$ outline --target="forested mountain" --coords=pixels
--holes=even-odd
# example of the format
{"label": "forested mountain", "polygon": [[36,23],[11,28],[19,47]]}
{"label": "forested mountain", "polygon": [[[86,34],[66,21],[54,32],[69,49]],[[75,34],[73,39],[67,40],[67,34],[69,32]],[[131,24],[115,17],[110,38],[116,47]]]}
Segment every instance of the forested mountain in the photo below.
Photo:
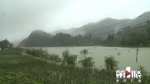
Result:
{"label": "forested mountain", "polygon": [[71,34],[71,36],[76,36],[80,34],[80,35],[84,35],[86,33],[80,28],[73,28],[69,29],[61,29],[54,32],[49,33],[53,35],[54,35],[58,33],[62,33]]}
{"label": "forested mountain", "polygon": [[[82,27],[79,27],[79,28],[73,28],[73,29],[65,29],[65,30],[62,29],[62,30],[57,30],[58,31],[52,32],[54,36],[56,33],[59,33],[62,32],[63,33],[71,34],[73,37],[74,35],[79,35],[80,33],[82,36],[83,34],[92,34],[92,35],[97,35],[98,34],[119,29],[124,27],[131,26],[131,25],[134,25],[145,21],[150,20],[150,12],[146,12],[140,15],[136,18],[135,19],[113,19],[113,18],[106,18],[96,23],[90,23],[82,26]],[[108,35],[108,34],[116,34],[117,31],[111,32],[110,33],[107,33],[99,36],[100,36],[102,39],[106,39]],[[114,25],[114,26],[110,26],[110,25]],[[116,25],[114,25],[115,23]],[[110,27],[108,27],[109,25]],[[92,33],[91,31],[93,31]],[[100,29],[103,28],[103,29]],[[119,23],[117,24],[117,23]],[[107,27],[107,28],[106,28]]]}
{"label": "forested mountain", "polygon": [[[143,25],[129,26],[132,25],[133,25],[150,20],[150,12],[147,12],[143,14],[132,20],[128,19],[116,20],[117,19],[107,18],[96,23],[90,23],[79,28],[70,29],[70,31],[66,30],[65,33],[58,33],[61,31],[57,31],[57,34],[53,35],[47,33],[41,30],[36,30],[31,33],[28,37],[21,42],[19,46],[35,47],[54,46],[88,46],[95,45],[114,46],[138,46],[136,45],[145,46],[150,46],[150,25],[148,24],[149,22]],[[107,26],[112,25],[117,23],[119,23],[121,24],[119,24],[105,28]],[[120,28],[126,28],[120,31],[113,31],[119,29]],[[101,35],[97,37],[93,37],[94,35],[98,35],[96,34],[101,34]],[[73,34],[68,32],[74,32],[74,35],[71,35]],[[125,21],[126,22],[120,23],[123,21]],[[100,31],[99,31],[96,29],[100,29]],[[76,31],[78,33],[75,35]],[[80,33],[82,32],[82,36]],[[83,33],[84,31],[85,33],[84,35]],[[112,31],[113,32],[110,32],[108,31]],[[106,33],[106,32],[108,32],[110,33]],[[99,28],[104,28],[102,29]],[[96,32],[94,31],[97,30]],[[125,20],[129,20],[127,21]],[[78,32],[79,31],[81,32]],[[94,32],[91,32],[92,31]],[[70,34],[67,34],[68,33]],[[107,34],[104,34],[105,33]]]}
{"label": "forested mountain", "polygon": [[27,38],[23,39],[20,43],[19,46],[22,47],[26,46],[26,41],[29,39]]}
{"label": "forested mountain", "polygon": [[132,28],[127,28],[122,31],[120,31],[115,35],[117,36],[109,35],[108,36],[106,41],[106,45],[111,45],[126,46],[150,46],[150,23],[148,20],[147,24],[148,23],[147,25],[143,25],[130,29]]}
{"label": "forested mountain", "polygon": [[57,35],[52,36],[42,31],[38,32],[32,32],[27,39],[25,39],[21,42],[19,46],[24,47],[22,46],[31,47],[37,47],[54,46],[90,46],[95,45],[112,46],[138,46],[136,45],[143,46],[150,46],[150,23],[146,25],[142,25],[134,28],[126,28],[121,31],[119,31],[116,35],[114,34],[109,34],[106,40],[103,40],[99,37],[93,38],[91,34],[82,36],[83,35],[74,36],[69,35],[71,34],[60,33],[55,34]]}
{"label": "forested mountain", "polygon": [[45,46],[49,45],[49,41],[51,37],[52,39],[52,35],[48,34],[45,32],[41,30],[36,30],[32,32],[28,37],[29,38],[27,38],[22,41],[21,42],[19,45],[20,46],[27,46],[31,47],[38,46]]}

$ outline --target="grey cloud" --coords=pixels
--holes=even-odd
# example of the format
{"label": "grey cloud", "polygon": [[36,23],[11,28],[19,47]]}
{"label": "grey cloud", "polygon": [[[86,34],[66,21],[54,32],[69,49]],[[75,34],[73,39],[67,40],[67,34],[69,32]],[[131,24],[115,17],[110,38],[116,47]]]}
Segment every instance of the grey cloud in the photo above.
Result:
{"label": "grey cloud", "polygon": [[53,15],[63,8],[64,7],[69,3],[69,0],[50,0],[22,0],[10,0],[8,1],[4,0],[0,0],[0,40],[7,38],[13,41],[13,40],[17,40],[26,36],[31,32],[36,29],[44,29],[46,22],[47,24],[52,22],[54,18],[53,19]]}
{"label": "grey cloud", "polygon": [[[145,3],[141,3],[144,1],[140,1],[136,0],[136,4],[134,0],[122,0],[124,1],[116,0],[105,0],[0,0],[0,40],[2,40],[6,38],[11,41],[20,40],[21,40],[26,37],[34,30],[38,29],[43,30],[47,32],[51,32],[58,29],[63,28],[77,28],[86,24],[90,22],[96,22],[103,18],[109,17],[116,18],[124,18],[126,15],[126,18],[130,17],[134,17],[148,10],[149,10],[149,0],[145,1]],[[127,3],[130,2],[130,4]]]}

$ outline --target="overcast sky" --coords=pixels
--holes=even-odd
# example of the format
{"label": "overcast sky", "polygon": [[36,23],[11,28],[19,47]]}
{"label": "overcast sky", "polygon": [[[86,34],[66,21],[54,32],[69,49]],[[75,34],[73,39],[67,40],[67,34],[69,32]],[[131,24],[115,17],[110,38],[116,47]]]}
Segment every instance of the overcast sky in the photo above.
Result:
{"label": "overcast sky", "polygon": [[150,11],[150,0],[0,0],[0,40],[6,39],[6,38],[11,41],[18,40],[22,39],[28,36],[33,30],[37,30],[38,29],[43,30],[47,32],[51,32],[59,29],[63,29],[76,28],[86,24],[90,22],[96,22],[107,17],[115,18],[118,19],[129,18],[131,19],[136,17],[144,12],[149,11]]}

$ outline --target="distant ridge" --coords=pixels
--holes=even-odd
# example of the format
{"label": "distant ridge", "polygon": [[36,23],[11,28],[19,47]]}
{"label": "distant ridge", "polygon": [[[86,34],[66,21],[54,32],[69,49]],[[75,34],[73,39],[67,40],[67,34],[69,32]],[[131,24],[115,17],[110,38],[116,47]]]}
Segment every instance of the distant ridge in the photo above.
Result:
{"label": "distant ridge", "polygon": [[[80,34],[82,35],[87,34],[85,33],[90,32],[92,33],[87,33],[89,34],[95,35],[101,33],[117,29],[131,25],[140,23],[141,22],[145,21],[150,19],[150,11],[146,11],[148,12],[145,12],[140,15],[136,18],[134,19],[116,19],[108,17],[99,21],[95,23],[89,23],[78,28],[68,29],[63,29],[57,30],[53,32],[49,32],[54,35],[57,33],[61,33],[59,32],[71,34],[72,36]],[[124,23],[119,24],[105,29],[104,29],[100,31],[94,32],[92,32],[91,31],[100,29],[104,27],[106,27],[110,25],[117,24],[115,23],[119,23],[122,22]],[[109,33],[108,34],[101,36],[104,37],[105,40],[106,38],[107,37]],[[127,22],[123,22],[124,21],[125,21]],[[125,20],[129,20],[127,21]],[[115,33],[114,31],[113,33]],[[74,32],[75,31],[77,32]]]}
{"label": "distant ridge", "polygon": [[[120,19],[106,18],[95,23],[90,23],[82,26],[78,28],[65,29],[61,29],[54,32],[47,33],[41,30],[36,30],[32,31],[30,35],[26,38],[21,41],[19,45],[20,46],[28,46],[30,47],[35,46],[33,47],[38,46],[46,46],[50,44],[51,39],[55,34],[63,32],[61,33],[64,33],[69,34],[73,36],[78,36],[79,34],[82,35],[90,35],[90,33],[93,37],[93,35],[97,35],[102,33],[109,32],[109,33],[103,34],[99,36],[96,37],[101,37],[102,40],[106,40],[106,38],[107,38],[109,34],[115,34],[119,31],[114,31],[115,30],[117,30],[124,27],[128,27],[128,26],[136,24],[147,21],[148,20],[150,20],[150,12],[144,12],[144,13],[138,16],[137,18],[133,19]],[[116,25],[113,25],[117,23],[120,23]],[[110,32],[108,31],[113,31],[115,32]],[[56,37],[54,38],[59,39],[61,38],[57,38]],[[64,39],[66,38],[64,37],[63,37]],[[109,26],[112,25],[114,26]],[[70,35],[65,35],[68,36]],[[59,44],[61,43],[56,43]]]}

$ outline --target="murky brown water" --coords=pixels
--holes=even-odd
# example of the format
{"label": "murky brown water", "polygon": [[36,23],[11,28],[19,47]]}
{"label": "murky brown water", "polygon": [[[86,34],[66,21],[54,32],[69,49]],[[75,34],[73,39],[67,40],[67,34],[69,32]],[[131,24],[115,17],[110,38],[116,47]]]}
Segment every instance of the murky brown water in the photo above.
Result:
{"label": "murky brown water", "polygon": [[[129,66],[133,69],[139,68],[137,67],[140,65],[144,66],[146,70],[150,72],[150,60],[149,62],[150,58],[150,48],[139,48],[138,57],[138,62],[136,62],[136,48],[129,48],[113,47],[105,47],[94,46],[90,47],[49,47],[45,48],[47,47],[43,47],[41,48],[45,50],[47,49],[49,53],[53,53],[57,54],[61,57],[62,56],[62,52],[66,50],[67,49],[69,50],[71,54],[79,55],[78,56],[77,60],[83,59],[82,58],[81,54],[80,56],[80,51],[84,49],[88,49],[89,53],[87,56],[90,56],[94,58],[95,63],[95,67],[100,68],[100,66],[103,66],[104,68],[104,57],[107,56],[111,56],[111,55],[115,57],[116,60],[120,62],[119,64],[119,68],[121,69],[125,69],[128,65]],[[120,55],[117,54],[120,53]]]}

